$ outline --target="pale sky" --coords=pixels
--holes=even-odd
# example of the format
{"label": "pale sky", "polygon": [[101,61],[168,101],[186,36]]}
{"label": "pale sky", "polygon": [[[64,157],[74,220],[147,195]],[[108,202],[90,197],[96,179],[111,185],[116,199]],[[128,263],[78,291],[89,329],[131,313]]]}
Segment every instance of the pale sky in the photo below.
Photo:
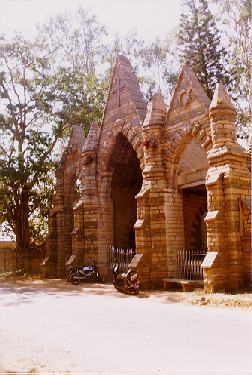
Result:
{"label": "pale sky", "polygon": [[81,6],[95,14],[99,22],[105,25],[110,33],[118,32],[124,34],[131,29],[136,29],[141,37],[148,41],[158,37],[161,39],[165,38],[169,31],[179,23],[180,4],[180,0],[0,0],[0,33],[9,33],[14,30],[19,30],[27,36],[32,35],[34,32],[36,23],[45,21],[49,16],[68,11],[73,11]]}

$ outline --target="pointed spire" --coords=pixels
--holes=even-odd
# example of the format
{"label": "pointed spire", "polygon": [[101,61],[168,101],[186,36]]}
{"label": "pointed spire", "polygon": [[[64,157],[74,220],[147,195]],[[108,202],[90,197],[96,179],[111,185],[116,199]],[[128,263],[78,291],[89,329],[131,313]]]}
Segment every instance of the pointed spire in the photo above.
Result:
{"label": "pointed spire", "polygon": [[98,123],[95,122],[91,124],[84,146],[82,150],[84,152],[89,151],[93,151],[96,149],[99,137],[100,131],[100,127]]}
{"label": "pointed spire", "polygon": [[82,127],[79,125],[73,125],[71,131],[70,139],[69,144],[70,146],[80,148],[80,150],[83,146],[85,142],[85,136]]}
{"label": "pointed spire", "polygon": [[230,98],[222,82],[218,83],[217,83],[216,87],[211,104],[210,105],[210,109],[224,108],[232,110],[236,112],[236,110],[233,104],[232,103]]}
{"label": "pointed spire", "polygon": [[191,86],[195,92],[196,95],[202,104],[204,104],[205,107],[208,111],[208,105],[209,107],[210,100],[207,95],[198,79],[193,71],[189,66],[185,65],[184,65],[182,69],[181,75],[184,74],[185,76],[189,81],[191,85]]}
{"label": "pointed spire", "polygon": [[136,122],[140,123],[144,120],[146,113],[146,103],[140,88],[138,80],[128,58],[119,54],[116,59],[112,74],[110,87],[107,101],[104,112],[103,121],[103,126],[111,125],[117,118],[121,118],[131,116],[135,119]]}
{"label": "pointed spire", "polygon": [[181,70],[173,93],[171,99],[169,109],[167,115],[167,123],[170,126],[175,125],[176,123],[181,121],[180,119],[183,114],[187,119],[195,117],[195,108],[197,108],[198,115],[202,114],[208,114],[209,110],[210,100],[207,95],[193,71],[186,65],[184,65]]}
{"label": "pointed spire", "polygon": [[162,94],[159,90],[158,92],[154,94],[151,102],[149,103],[146,117],[143,126],[147,126],[159,124],[158,125],[165,123],[167,108]]}
{"label": "pointed spire", "polygon": [[118,54],[116,58],[116,64],[121,64],[127,66],[131,69],[132,69],[131,64],[129,60],[126,56]]}
{"label": "pointed spire", "polygon": [[214,148],[233,147],[237,148],[236,125],[236,110],[223,84],[221,83],[217,83],[213,98],[209,110],[210,122],[211,134]]}
{"label": "pointed spire", "polygon": [[157,111],[164,112],[166,113],[167,109],[164,99],[164,98],[160,90],[158,92],[153,95],[152,102],[152,109]]}

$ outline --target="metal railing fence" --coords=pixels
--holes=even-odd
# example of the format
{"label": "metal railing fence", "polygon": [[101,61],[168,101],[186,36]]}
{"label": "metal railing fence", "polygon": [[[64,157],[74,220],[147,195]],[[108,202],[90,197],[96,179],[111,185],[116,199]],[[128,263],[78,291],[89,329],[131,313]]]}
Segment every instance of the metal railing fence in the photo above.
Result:
{"label": "metal railing fence", "polygon": [[109,277],[109,281],[113,281],[113,274],[112,270],[115,263],[119,264],[119,267],[122,272],[126,272],[128,271],[128,267],[135,254],[135,250],[131,249],[132,248],[127,249],[123,248],[117,248],[111,245],[110,245],[107,252],[107,262],[109,273],[108,271]]}
{"label": "metal railing fence", "polygon": [[193,250],[179,250],[177,254],[177,278],[181,279],[190,280],[203,280],[203,271],[201,267],[201,265],[203,261],[206,254],[201,251]]}

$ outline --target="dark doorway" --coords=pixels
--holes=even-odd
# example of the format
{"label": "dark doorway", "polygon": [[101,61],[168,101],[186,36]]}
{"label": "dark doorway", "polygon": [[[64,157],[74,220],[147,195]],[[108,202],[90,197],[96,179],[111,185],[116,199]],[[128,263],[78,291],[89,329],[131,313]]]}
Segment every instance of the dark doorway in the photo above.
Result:
{"label": "dark doorway", "polygon": [[135,249],[135,238],[134,225],[137,219],[137,203],[135,197],[140,190],[142,185],[142,174],[139,161],[136,152],[128,141],[126,137],[121,134],[118,134],[114,150],[110,160],[110,169],[113,171],[111,187],[111,196],[113,203],[113,224],[114,246],[121,248],[130,248]]}
{"label": "dark doorway", "polygon": [[206,225],[204,219],[206,215],[207,209],[207,193],[205,185],[199,185],[192,187],[183,189],[183,210],[184,222],[185,244],[185,249],[191,251],[197,252],[205,254],[207,251],[207,236]]}

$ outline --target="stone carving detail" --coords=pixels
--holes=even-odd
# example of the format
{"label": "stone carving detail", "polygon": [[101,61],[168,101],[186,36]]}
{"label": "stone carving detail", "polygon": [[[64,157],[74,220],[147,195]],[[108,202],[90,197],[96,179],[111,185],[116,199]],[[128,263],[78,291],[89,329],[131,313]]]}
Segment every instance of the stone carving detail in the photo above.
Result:
{"label": "stone carving detail", "polygon": [[179,95],[179,103],[181,107],[185,107],[185,108],[191,103],[192,99],[192,89],[190,88],[187,90],[183,90]]}

